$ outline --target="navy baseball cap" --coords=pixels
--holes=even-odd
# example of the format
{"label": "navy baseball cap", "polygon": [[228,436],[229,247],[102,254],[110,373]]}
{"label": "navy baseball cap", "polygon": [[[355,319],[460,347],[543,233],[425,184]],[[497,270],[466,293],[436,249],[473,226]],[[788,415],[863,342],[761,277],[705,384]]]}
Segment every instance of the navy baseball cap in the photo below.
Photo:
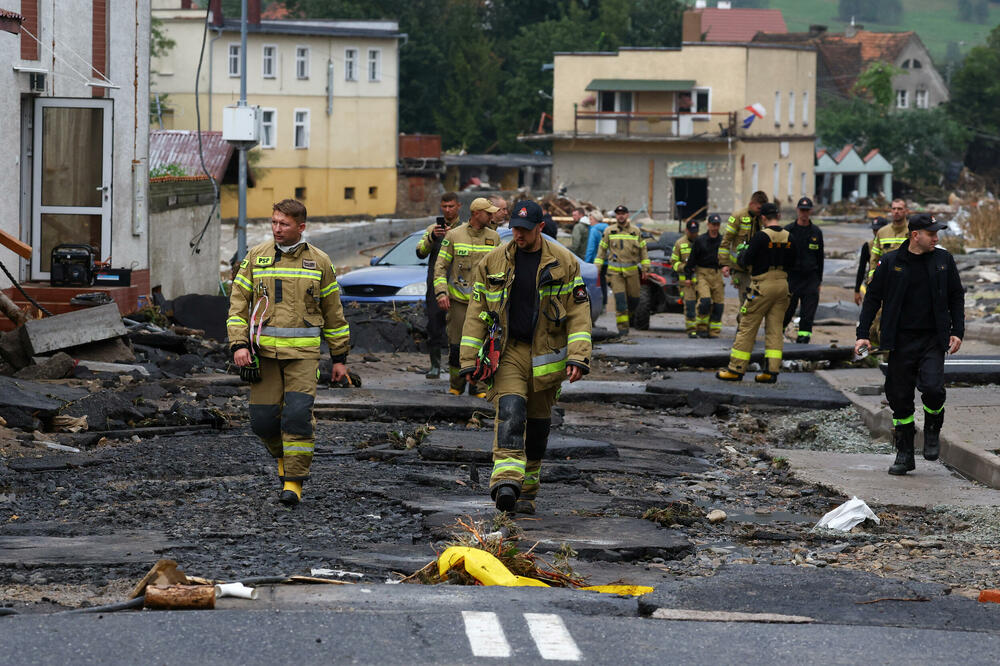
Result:
{"label": "navy baseball cap", "polygon": [[624,205],[619,205],[614,208],[614,213],[628,213],[629,209]]}
{"label": "navy baseball cap", "polygon": [[511,218],[508,226],[526,229],[532,229],[538,224],[543,222],[543,213],[541,208],[537,203],[527,200],[516,202],[511,209]]}
{"label": "navy baseball cap", "polygon": [[797,208],[800,209],[810,210],[814,207],[812,200],[807,197],[802,197],[797,204]]}
{"label": "navy baseball cap", "polygon": [[930,232],[935,232],[946,228],[946,225],[937,221],[932,215],[925,213],[918,213],[910,216],[908,220],[908,231],[923,230]]}
{"label": "navy baseball cap", "polygon": [[887,219],[883,216],[879,216],[874,218],[871,222],[871,227],[872,231],[877,231],[888,223]]}
{"label": "navy baseball cap", "polygon": [[688,231],[697,232],[699,229],[699,222],[696,220],[689,220],[686,224],[686,230]]}
{"label": "navy baseball cap", "polygon": [[721,224],[721,219],[720,215],[716,214],[712,214],[708,216],[707,221],[710,224]]}
{"label": "navy baseball cap", "polygon": [[780,212],[779,208],[776,204],[772,203],[766,203],[762,204],[760,213],[762,217],[768,218],[772,218],[778,216]]}

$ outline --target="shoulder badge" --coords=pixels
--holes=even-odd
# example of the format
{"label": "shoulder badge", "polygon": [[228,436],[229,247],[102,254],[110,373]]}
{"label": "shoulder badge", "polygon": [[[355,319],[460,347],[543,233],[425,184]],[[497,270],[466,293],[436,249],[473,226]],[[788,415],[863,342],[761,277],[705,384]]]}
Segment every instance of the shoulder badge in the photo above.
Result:
{"label": "shoulder badge", "polygon": [[303,259],[302,263],[302,267],[306,269],[316,269],[317,265],[316,261]]}
{"label": "shoulder badge", "polygon": [[450,245],[451,243],[447,238],[443,238],[441,242],[441,245],[444,246]]}
{"label": "shoulder badge", "polygon": [[579,285],[574,288],[573,293],[573,298],[576,303],[581,303],[589,301],[589,295],[585,286],[583,285]]}
{"label": "shoulder badge", "polygon": [[273,257],[267,256],[260,256],[256,258],[256,265],[261,266],[271,265],[273,262]]}
{"label": "shoulder badge", "polygon": [[249,261],[248,259],[244,259],[240,264],[240,268],[242,269],[247,267],[249,265]]}
{"label": "shoulder badge", "polygon": [[492,239],[487,238],[484,242],[485,244],[486,245],[491,246],[495,245],[495,241]]}

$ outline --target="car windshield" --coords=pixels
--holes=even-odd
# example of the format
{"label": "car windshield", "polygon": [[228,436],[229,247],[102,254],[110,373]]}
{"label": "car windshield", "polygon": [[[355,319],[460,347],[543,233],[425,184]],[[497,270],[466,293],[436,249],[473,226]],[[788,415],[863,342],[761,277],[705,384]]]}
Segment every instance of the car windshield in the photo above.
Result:
{"label": "car windshield", "polygon": [[416,255],[416,247],[420,239],[422,234],[412,234],[405,238],[392,248],[378,260],[377,265],[384,266],[427,266],[427,259],[419,259]]}

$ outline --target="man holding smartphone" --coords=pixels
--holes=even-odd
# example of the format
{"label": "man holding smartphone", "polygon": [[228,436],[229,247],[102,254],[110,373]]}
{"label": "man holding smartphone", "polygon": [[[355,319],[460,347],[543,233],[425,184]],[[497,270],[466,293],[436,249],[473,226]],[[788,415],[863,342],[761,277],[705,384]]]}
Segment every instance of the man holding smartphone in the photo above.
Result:
{"label": "man holding smartphone", "polygon": [[431,365],[425,377],[429,379],[439,379],[441,372],[441,349],[448,346],[446,334],[446,322],[447,312],[438,307],[433,285],[435,263],[441,246],[441,241],[449,230],[461,224],[459,217],[460,204],[456,192],[446,192],[441,198],[440,208],[442,213],[433,224],[429,225],[416,248],[416,257],[428,260],[425,302],[428,321],[427,328],[427,345]]}

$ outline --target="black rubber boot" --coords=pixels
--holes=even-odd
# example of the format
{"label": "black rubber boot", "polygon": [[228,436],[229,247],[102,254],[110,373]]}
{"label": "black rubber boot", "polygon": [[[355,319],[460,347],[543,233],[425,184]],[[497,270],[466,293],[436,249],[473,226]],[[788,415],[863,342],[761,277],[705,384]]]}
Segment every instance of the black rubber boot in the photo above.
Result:
{"label": "black rubber boot", "polygon": [[510,485],[501,485],[498,489],[495,495],[495,503],[497,510],[508,512],[512,511],[516,504],[518,497],[517,493],[514,487]]}
{"label": "black rubber boot", "polygon": [[914,450],[914,446],[915,428],[913,422],[907,424],[898,426],[894,430],[894,442],[897,453],[894,463],[890,467],[888,471],[889,475],[905,475],[907,472],[915,469]]}
{"label": "black rubber boot", "polygon": [[925,411],[925,416],[923,434],[923,456],[926,460],[933,461],[938,459],[940,452],[940,440],[939,436],[943,424],[944,412],[943,407],[942,410],[936,414],[929,413]]}
{"label": "black rubber boot", "polygon": [[429,350],[429,356],[431,365],[430,368],[425,375],[425,378],[430,379],[439,379],[441,375],[441,350],[435,346]]}

